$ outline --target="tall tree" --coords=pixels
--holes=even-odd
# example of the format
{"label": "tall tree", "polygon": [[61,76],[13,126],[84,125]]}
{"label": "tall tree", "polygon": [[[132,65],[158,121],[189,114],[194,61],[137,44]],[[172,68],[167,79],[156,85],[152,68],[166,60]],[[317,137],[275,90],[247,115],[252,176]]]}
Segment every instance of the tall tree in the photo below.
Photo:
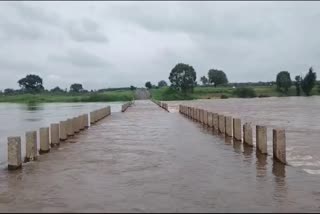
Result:
{"label": "tall tree", "polygon": [[200,81],[201,81],[203,85],[207,85],[209,80],[208,79],[206,76],[202,76],[200,79]]}
{"label": "tall tree", "polygon": [[158,82],[158,87],[163,87],[167,86],[167,82],[164,80],[162,80]]}
{"label": "tall tree", "polygon": [[152,85],[150,81],[149,81],[145,83],[145,87],[149,89],[153,88],[152,87]]}
{"label": "tall tree", "polygon": [[209,82],[214,84],[214,87],[218,86],[216,85],[227,84],[228,82],[228,80],[226,75],[222,70],[214,69],[210,69],[208,72]]}
{"label": "tall tree", "polygon": [[171,87],[177,90],[179,90],[185,93],[189,91],[193,91],[193,89],[196,83],[196,73],[193,67],[187,64],[179,63],[171,70],[169,77],[169,79],[171,83]]}
{"label": "tall tree", "polygon": [[300,96],[301,92],[300,92],[302,77],[299,75],[298,74],[295,78],[296,95],[299,96]]}
{"label": "tall tree", "polygon": [[277,88],[279,91],[282,91],[287,94],[289,88],[291,87],[292,83],[290,75],[291,74],[287,71],[282,71],[278,73],[276,78],[276,82]]}
{"label": "tall tree", "polygon": [[301,83],[301,87],[304,92],[307,96],[310,96],[310,93],[312,89],[315,85],[316,79],[316,74],[317,73],[313,72],[313,68],[311,67],[310,66],[309,71],[303,79]]}
{"label": "tall tree", "polygon": [[70,92],[73,92],[78,93],[83,91],[83,87],[82,84],[76,83],[75,83],[71,85],[70,88]]}
{"label": "tall tree", "polygon": [[44,89],[43,84],[42,77],[41,79],[38,75],[30,74],[25,77],[19,80],[18,83],[22,90],[29,92],[38,92]]}
{"label": "tall tree", "polygon": [[57,93],[64,93],[64,90],[57,86],[57,87],[54,88],[50,90],[50,92]]}

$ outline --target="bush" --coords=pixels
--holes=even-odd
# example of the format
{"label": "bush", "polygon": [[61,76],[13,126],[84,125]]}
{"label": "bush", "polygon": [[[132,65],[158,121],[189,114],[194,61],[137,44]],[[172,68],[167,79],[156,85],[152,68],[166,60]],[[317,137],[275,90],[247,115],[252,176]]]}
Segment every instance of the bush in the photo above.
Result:
{"label": "bush", "polygon": [[243,88],[239,88],[235,89],[234,93],[237,97],[244,98],[251,98],[256,97],[256,93],[254,89],[253,88],[241,87]]}
{"label": "bush", "polygon": [[230,98],[226,95],[223,94],[219,97],[222,99],[227,99]]}

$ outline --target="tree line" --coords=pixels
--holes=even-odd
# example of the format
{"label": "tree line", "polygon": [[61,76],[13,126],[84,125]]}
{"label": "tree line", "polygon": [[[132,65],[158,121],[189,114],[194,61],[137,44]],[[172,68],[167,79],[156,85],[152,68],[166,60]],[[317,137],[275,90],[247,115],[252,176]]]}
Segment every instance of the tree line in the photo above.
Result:
{"label": "tree line", "polygon": [[[296,88],[296,95],[299,96],[301,95],[301,90],[303,91],[306,96],[310,96],[311,91],[314,87],[316,84],[316,73],[314,72],[312,67],[310,67],[308,72],[306,73],[304,77],[303,77],[299,75],[295,76],[295,80],[294,84]],[[286,94],[288,93],[288,89],[292,86],[293,81],[291,80],[290,73],[287,71],[282,71],[277,74],[276,80],[277,90]],[[320,90],[320,84],[319,86],[319,92]]]}
{"label": "tree line", "polygon": [[62,93],[85,93],[89,92],[88,90],[84,89],[82,84],[78,83],[74,83],[70,85],[69,92],[68,89],[63,90],[59,87],[58,86],[50,90],[46,90],[43,85],[43,80],[40,76],[32,74],[29,74],[25,76],[27,77],[22,78],[17,82],[19,85],[20,89],[17,90],[10,88],[5,89],[3,92],[5,95],[19,94],[26,93],[39,93],[43,92]]}
{"label": "tree line", "polygon": [[[248,94],[253,97],[254,92],[252,88],[243,88],[250,86],[269,86],[276,85],[278,91],[287,94],[289,88],[294,84],[296,88],[296,96],[301,96],[301,89],[306,96],[310,96],[311,91],[316,84],[316,73],[314,72],[312,67],[310,67],[306,75],[303,77],[299,75],[295,77],[295,81],[291,81],[290,74],[288,71],[282,71],[277,74],[276,81],[264,82],[250,83],[252,82],[242,83],[229,83],[226,73],[222,70],[218,69],[209,69],[207,76],[202,76],[200,80],[203,86],[207,86],[212,85],[216,87],[220,85],[238,87],[242,88],[237,91],[237,93],[242,94]],[[169,77],[170,83],[171,83],[170,87],[184,93],[193,92],[194,87],[198,85],[196,78],[197,77],[195,69],[190,65],[182,63],[178,63],[171,71]],[[158,87],[168,86],[167,84],[163,79],[158,83]],[[150,81],[145,83],[146,88],[150,89],[154,87]],[[319,93],[320,91],[320,83],[319,85]]]}

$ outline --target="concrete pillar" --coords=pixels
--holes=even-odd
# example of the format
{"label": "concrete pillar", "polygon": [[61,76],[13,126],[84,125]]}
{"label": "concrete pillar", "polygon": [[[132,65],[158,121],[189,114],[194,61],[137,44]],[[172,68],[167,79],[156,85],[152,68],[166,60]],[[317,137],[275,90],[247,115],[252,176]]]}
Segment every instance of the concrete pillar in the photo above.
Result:
{"label": "concrete pillar", "polygon": [[214,127],[213,126],[213,120],[212,115],[213,117],[212,112],[208,112],[207,116],[208,120],[208,122],[207,123],[210,128]]}
{"label": "concrete pillar", "polygon": [[218,130],[217,131],[219,130],[218,126],[219,128],[219,115],[217,113],[213,113],[213,124],[214,130]]}
{"label": "concrete pillar", "polygon": [[253,146],[253,139],[252,132],[252,128],[250,123],[245,123],[243,126],[243,137],[244,143],[245,143],[250,146]]}
{"label": "concrete pillar", "polygon": [[241,121],[239,118],[234,118],[233,121],[233,131],[234,139],[238,140],[239,141],[243,140],[242,139]]}
{"label": "concrete pillar", "polygon": [[203,114],[204,116],[203,122],[205,126],[206,125],[207,127],[208,123],[208,113],[205,109]]}
{"label": "concrete pillar", "polygon": [[225,116],[223,115],[218,115],[218,120],[219,132],[224,134],[225,132]]}
{"label": "concrete pillar", "polygon": [[94,112],[92,112],[94,111],[90,112],[90,124],[94,124],[95,123],[94,120]]}
{"label": "concrete pillar", "polygon": [[257,125],[256,128],[256,142],[257,150],[261,152],[263,154],[267,154],[267,128],[265,126],[261,126]]}
{"label": "concrete pillar", "polygon": [[8,170],[13,170],[18,169],[22,167],[21,152],[21,138],[19,137],[8,137]]}
{"label": "concrete pillar", "polygon": [[74,133],[79,133],[80,129],[79,131],[79,122],[78,117],[74,117],[72,120]]}
{"label": "concrete pillar", "polygon": [[226,116],[225,119],[225,131],[227,136],[232,137],[233,135],[233,120],[231,116]]}
{"label": "concrete pillar", "polygon": [[85,128],[88,128],[89,126],[89,115],[87,114],[84,115],[85,121],[84,122]]}
{"label": "concrete pillar", "polygon": [[203,123],[204,114],[204,110],[202,109],[200,109],[200,123]]}
{"label": "concrete pillar", "polygon": [[193,118],[194,121],[196,118],[196,110],[193,106],[192,110],[193,114],[192,118]]}
{"label": "concrete pillar", "polygon": [[73,122],[72,119],[67,119],[67,136],[74,136]]}
{"label": "concrete pillar", "polygon": [[83,114],[79,116],[80,120],[79,118],[80,122],[80,130],[84,130],[85,127],[84,123],[85,119]]}
{"label": "concrete pillar", "polygon": [[49,127],[44,127],[46,128],[40,128],[40,147],[39,154],[48,153],[50,150],[49,133]]}
{"label": "concrete pillar", "polygon": [[283,129],[273,129],[273,157],[283,163],[286,164],[286,141],[285,130]]}
{"label": "concrete pillar", "polygon": [[181,113],[182,105],[179,105],[179,113]]}
{"label": "concrete pillar", "polygon": [[56,124],[51,124],[50,127],[51,144],[51,146],[58,146],[60,143],[59,135],[60,137],[59,128],[59,124],[55,123]]}
{"label": "concrete pillar", "polygon": [[28,131],[30,132],[26,132],[26,153],[25,162],[27,162],[37,160],[37,151],[38,153],[37,146],[37,132],[35,131]]}
{"label": "concrete pillar", "polygon": [[110,106],[106,107],[108,108],[108,115],[111,115],[111,107]]}
{"label": "concrete pillar", "polygon": [[60,132],[59,130],[60,134],[60,140],[63,141],[67,139],[67,121],[60,121]]}

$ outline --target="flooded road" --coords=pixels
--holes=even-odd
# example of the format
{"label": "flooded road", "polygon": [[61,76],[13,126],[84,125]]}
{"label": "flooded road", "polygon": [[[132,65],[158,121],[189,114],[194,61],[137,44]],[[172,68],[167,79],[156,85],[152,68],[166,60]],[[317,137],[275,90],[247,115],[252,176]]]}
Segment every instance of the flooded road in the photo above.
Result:
{"label": "flooded road", "polygon": [[[168,102],[171,111],[178,111],[178,104],[183,103],[190,106],[197,106],[210,111],[240,118],[242,119],[242,123],[246,122],[250,122],[254,125],[266,125],[268,129],[268,153],[272,155],[272,128],[283,128],[286,130],[287,142],[287,158],[288,164],[300,168],[306,172],[312,174],[316,174],[320,177],[320,121],[320,96],[313,96],[311,97],[282,97],[242,99],[221,99],[209,100],[181,101]],[[255,142],[255,127],[254,128],[253,134]]]}
{"label": "flooded road", "polygon": [[257,156],[254,149],[238,144],[233,144],[222,137],[215,135],[209,130],[177,113],[168,113],[150,101],[138,101],[124,113],[114,113],[74,138],[62,144],[58,149],[54,149],[48,154],[40,156],[40,161],[25,164],[22,170],[9,173],[5,171],[0,172],[0,212],[7,212],[168,212],[320,212],[320,200],[319,177],[308,174],[296,167],[286,166],[273,161],[271,156]]}
{"label": "flooded road", "polygon": [[38,130],[42,127],[48,127],[52,123],[56,123],[62,120],[76,116],[83,113],[88,113],[93,110],[110,105],[113,112],[120,112],[122,102],[113,102],[105,103],[41,103],[29,105],[25,104],[4,103],[0,103],[0,120],[1,124],[0,129],[0,168],[6,167],[7,157],[7,137],[12,136],[21,136],[22,144],[22,151],[23,157],[25,154],[25,132],[28,131]]}

